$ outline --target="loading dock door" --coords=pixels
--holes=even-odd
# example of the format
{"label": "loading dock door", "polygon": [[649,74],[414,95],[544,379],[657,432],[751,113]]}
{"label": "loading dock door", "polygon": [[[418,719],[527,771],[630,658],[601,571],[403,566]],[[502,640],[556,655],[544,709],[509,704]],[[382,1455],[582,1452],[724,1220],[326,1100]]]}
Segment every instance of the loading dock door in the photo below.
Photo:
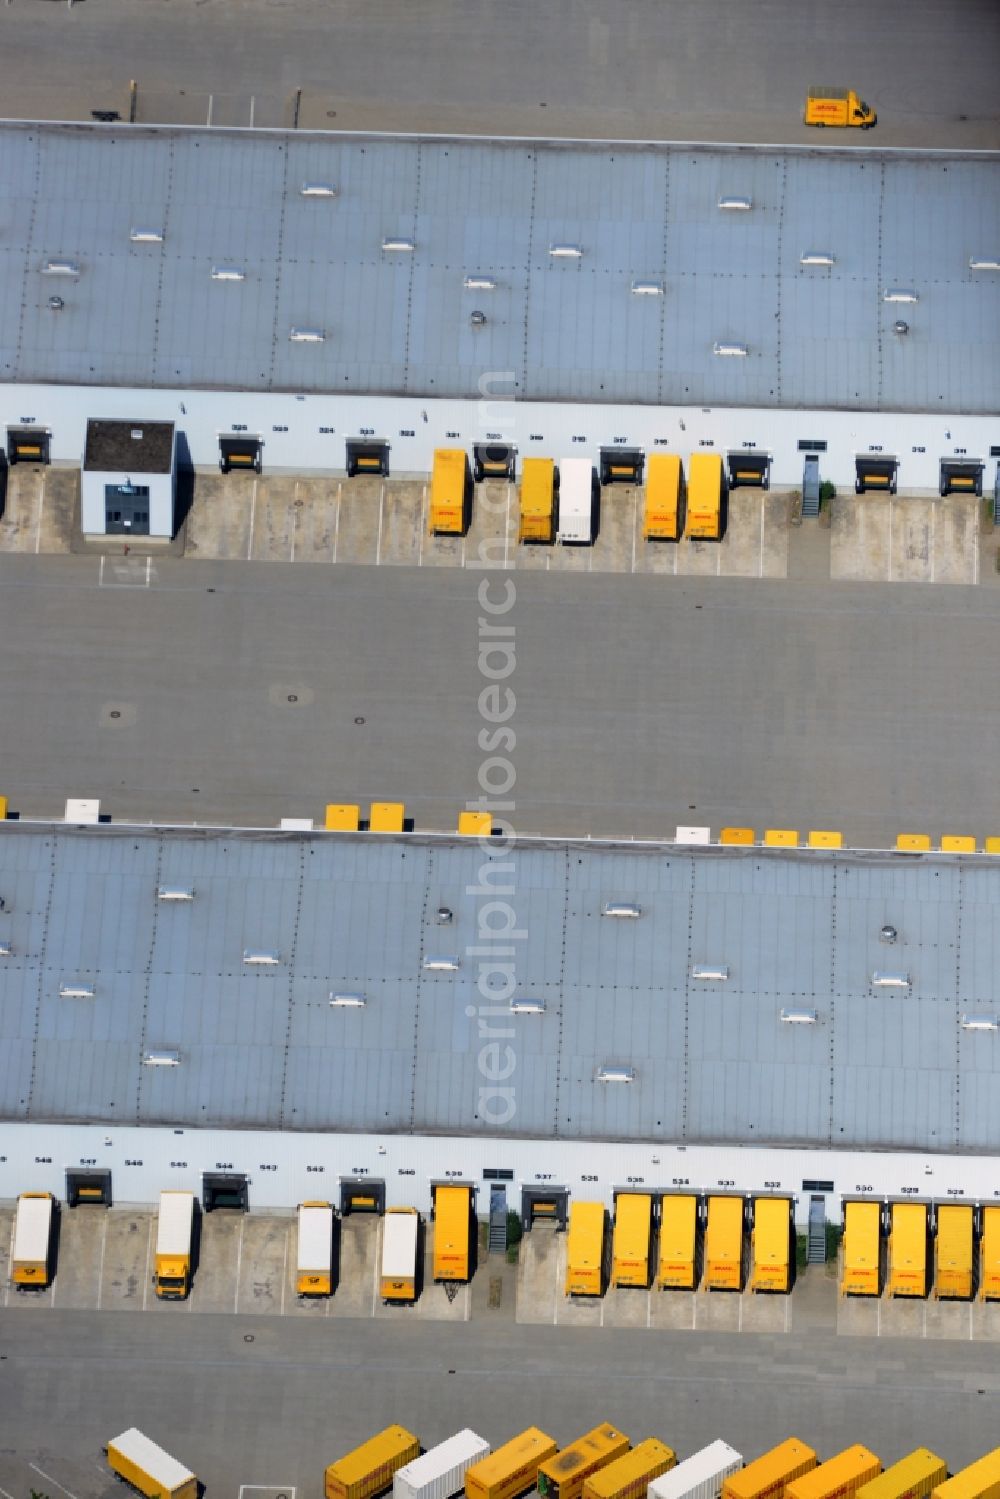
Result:
{"label": "loading dock door", "polygon": [[867,491],[880,491],[892,494],[896,493],[897,484],[898,462],[896,458],[882,455],[865,455],[856,458],[856,493],[861,494]]}
{"label": "loading dock door", "polygon": [[218,1208],[234,1209],[244,1212],[248,1212],[248,1183],[244,1173],[203,1173],[202,1201],[204,1213],[208,1213]]}
{"label": "loading dock door", "polygon": [[545,1189],[536,1187],[521,1187],[521,1215],[523,1230],[530,1231],[535,1221],[554,1222],[560,1230],[565,1230],[568,1216],[568,1190],[561,1186],[553,1186]]}
{"label": "loading dock door", "polygon": [[769,488],[770,458],[768,454],[752,451],[740,450],[729,452],[727,456],[728,477],[730,489],[741,487]]}
{"label": "loading dock door", "polygon": [[250,471],[260,475],[262,464],[262,440],[258,437],[249,437],[237,438],[220,436],[220,469],[223,474],[236,470]]}
{"label": "loading dock door", "polygon": [[359,439],[347,439],[346,448],[346,470],[348,477],[352,478],[360,474],[365,474],[388,477],[389,473],[389,447],[387,442],[383,441]]}
{"label": "loading dock door", "polygon": [[516,450],[512,445],[498,443],[474,444],[474,460],[473,464],[474,482],[479,483],[485,479],[514,480],[516,463]]}
{"label": "loading dock door", "polygon": [[112,1206],[112,1175],[110,1171],[89,1169],[77,1170],[66,1169],[66,1203],[72,1209],[83,1203],[108,1207]]}
{"label": "loading dock door", "polygon": [[622,447],[607,448],[602,447],[600,451],[600,482],[602,486],[618,483],[622,483],[638,485],[642,483],[644,460],[644,455],[642,449]]}
{"label": "loading dock door", "polygon": [[945,496],[953,492],[974,494],[978,497],[982,496],[984,464],[979,460],[943,459],[940,462],[940,495]]}
{"label": "loading dock door", "polygon": [[49,450],[50,433],[44,429],[22,427],[7,429],[7,458],[11,466],[19,462],[33,462],[47,465],[50,461]]}
{"label": "loading dock door", "polygon": [[366,1212],[381,1215],[385,1209],[385,1184],[383,1179],[360,1177],[341,1177],[340,1182],[340,1214],[345,1217],[354,1212]]}

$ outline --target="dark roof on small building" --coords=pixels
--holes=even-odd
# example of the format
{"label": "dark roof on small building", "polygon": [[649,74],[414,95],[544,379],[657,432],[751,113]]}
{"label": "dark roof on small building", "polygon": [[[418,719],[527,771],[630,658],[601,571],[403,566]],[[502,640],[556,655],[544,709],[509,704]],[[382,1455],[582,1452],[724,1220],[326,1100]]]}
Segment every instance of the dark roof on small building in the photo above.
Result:
{"label": "dark roof on small building", "polygon": [[174,433],[174,424],[170,422],[133,421],[89,419],[87,425],[84,467],[86,471],[145,473],[169,473],[171,469]]}

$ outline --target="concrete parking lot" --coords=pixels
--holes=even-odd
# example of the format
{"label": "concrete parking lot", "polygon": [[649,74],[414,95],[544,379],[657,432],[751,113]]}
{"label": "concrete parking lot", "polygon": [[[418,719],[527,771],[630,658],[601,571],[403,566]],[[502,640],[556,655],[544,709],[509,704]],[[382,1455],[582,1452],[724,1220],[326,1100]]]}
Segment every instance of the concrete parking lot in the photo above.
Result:
{"label": "concrete parking lot", "polygon": [[867,495],[836,496],[831,510],[830,577],[835,580],[971,584],[979,582],[981,502],[973,495],[950,495],[944,500],[934,497]]}

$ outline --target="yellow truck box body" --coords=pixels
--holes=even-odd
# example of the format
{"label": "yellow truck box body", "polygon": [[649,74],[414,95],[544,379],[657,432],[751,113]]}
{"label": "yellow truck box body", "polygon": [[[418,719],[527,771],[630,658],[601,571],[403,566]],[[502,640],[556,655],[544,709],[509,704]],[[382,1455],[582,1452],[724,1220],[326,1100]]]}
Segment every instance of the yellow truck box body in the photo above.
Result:
{"label": "yellow truck box body", "polygon": [[109,1469],[149,1499],[197,1499],[198,1483],[197,1476],[134,1427],[108,1443],[106,1452]]}
{"label": "yellow truck box body", "polygon": [[720,454],[699,452],[691,456],[688,475],[686,535],[693,539],[719,539],[721,530],[721,509],[723,474],[722,458]]}
{"label": "yellow truck box body", "polygon": [[722,1489],[722,1499],[783,1499],[787,1485],[813,1470],[818,1464],[815,1451],[796,1438],[789,1438],[750,1463],[743,1469],[725,1479]]}
{"label": "yellow truck box body", "polygon": [[738,1197],[709,1196],[708,1201],[708,1212],[705,1245],[705,1288],[709,1290],[727,1289],[741,1290],[742,1281],[743,1218],[744,1210],[743,1198]]}
{"label": "yellow truck box body", "polygon": [[819,86],[814,86],[808,90],[805,112],[806,125],[841,127],[865,127],[874,125],[877,120],[876,113],[853,90]]}
{"label": "yellow truck box body", "polygon": [[595,1428],[539,1466],[537,1487],[542,1499],[582,1499],[584,1482],[594,1473],[626,1453],[630,1444],[626,1436],[611,1425],[605,1424]]}
{"label": "yellow truck box body", "polygon": [[555,465],[553,460],[545,458],[525,458],[522,464],[522,478],[520,500],[519,541],[553,542],[555,533],[555,489],[554,485]]}
{"label": "yellow truck box body", "polygon": [[465,451],[460,449],[436,449],[434,455],[430,495],[429,528],[432,534],[463,534],[465,529],[466,496],[468,481],[468,461]]}
{"label": "yellow truck box body", "polygon": [[390,802],[373,802],[370,806],[369,830],[373,832],[394,833],[400,833],[404,831],[405,814],[405,804]]}
{"label": "yellow truck box body", "polygon": [[438,1281],[467,1282],[470,1274],[470,1237],[471,1189],[467,1186],[447,1186],[438,1188],[435,1195],[435,1225],[433,1259],[433,1280]]}
{"label": "yellow truck box body", "polygon": [[420,1440],[401,1426],[391,1425],[325,1469],[324,1499],[369,1499],[391,1488],[395,1472],[420,1455]]}
{"label": "yellow truck box body", "polygon": [[190,1286],[194,1207],[193,1192],[182,1190],[164,1189],[160,1194],[155,1255],[155,1293],[159,1299],[183,1299],[188,1293]]}
{"label": "yellow truck box body", "polygon": [[937,1230],[935,1246],[935,1293],[937,1298],[969,1299],[973,1290],[974,1223],[972,1206],[964,1204],[941,1205],[937,1211]]}
{"label": "yellow truck box body", "polygon": [[652,1218],[652,1199],[648,1194],[624,1193],[617,1197],[612,1249],[612,1285],[648,1288],[649,1284]]}
{"label": "yellow truck box body", "polygon": [[791,1241],[791,1202],[787,1199],[757,1198],[754,1204],[754,1225],[752,1235],[752,1257],[751,1290],[787,1293],[791,1285],[790,1245]]}
{"label": "yellow truck box body", "polygon": [[680,455],[656,453],[650,456],[647,464],[643,527],[643,539],[677,540],[680,534],[681,514],[682,471]]}
{"label": "yellow truck box body", "polygon": [[858,1492],[858,1499],[923,1499],[947,1479],[947,1464],[927,1448],[918,1448],[890,1467],[880,1476],[863,1486]]}
{"label": "yellow truck box body", "polygon": [[932,1499],[1000,1499],[1000,1447],[997,1447],[932,1490]]}
{"label": "yellow truck box body", "polygon": [[881,1473],[882,1467],[880,1460],[868,1449],[860,1445],[853,1445],[786,1486],[785,1499],[852,1499],[859,1489]]}
{"label": "yellow truck box body", "polygon": [[880,1291],[881,1207],[879,1203],[866,1201],[845,1203],[844,1259],[840,1290],[842,1294],[878,1296]]}
{"label": "yellow truck box body", "polygon": [[577,1201],[571,1205],[567,1238],[567,1254],[565,1284],[565,1294],[602,1296],[604,1288],[605,1209],[602,1203]]}
{"label": "yellow truck box body", "polygon": [[634,1449],[593,1473],[584,1482],[582,1499],[645,1499],[648,1486],[652,1481],[675,1466],[677,1461],[675,1451],[657,1439],[649,1438],[636,1445]]}
{"label": "yellow truck box body", "polygon": [[53,1206],[54,1200],[51,1193],[25,1192],[18,1197],[14,1227],[11,1257],[11,1278],[15,1286],[22,1288],[44,1289],[49,1282]]}
{"label": "yellow truck box body", "polygon": [[891,1296],[925,1296],[927,1289],[927,1206],[920,1203],[893,1203],[892,1208],[892,1224],[889,1245],[889,1276],[888,1291]]}
{"label": "yellow truck box body", "polygon": [[539,1465],[556,1455],[559,1445],[548,1435],[536,1427],[530,1427],[488,1456],[475,1463],[466,1471],[465,1488],[467,1499],[517,1499],[535,1488]]}
{"label": "yellow truck box body", "polygon": [[657,1284],[660,1289],[693,1289],[696,1283],[697,1265],[696,1261],[697,1241],[697,1199],[693,1196],[665,1196],[661,1199],[660,1239]]}
{"label": "yellow truck box body", "polygon": [[413,1302],[416,1298],[420,1224],[418,1210],[408,1207],[393,1207],[386,1210],[382,1224],[382,1251],[380,1273],[380,1295],[384,1302]]}
{"label": "yellow truck box body", "polygon": [[986,1206],[983,1210],[980,1265],[980,1299],[1000,1299],[1000,1206]]}

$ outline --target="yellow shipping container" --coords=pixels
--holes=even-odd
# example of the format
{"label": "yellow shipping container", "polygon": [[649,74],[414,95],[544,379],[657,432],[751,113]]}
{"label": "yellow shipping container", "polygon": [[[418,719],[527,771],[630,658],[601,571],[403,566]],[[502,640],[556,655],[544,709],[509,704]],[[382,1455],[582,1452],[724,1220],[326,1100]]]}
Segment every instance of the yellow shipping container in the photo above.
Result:
{"label": "yellow shipping container", "polygon": [[931,1499],[1000,1499],[1000,1447],[996,1447],[979,1459],[933,1489]]}
{"label": "yellow shipping container", "polygon": [[927,1448],[918,1448],[890,1467],[880,1476],[863,1486],[858,1492],[857,1499],[923,1499],[947,1479],[947,1464]]}
{"label": "yellow shipping container", "polygon": [[539,1465],[557,1454],[558,1445],[552,1438],[536,1427],[530,1427],[488,1456],[473,1464],[466,1472],[465,1489],[467,1499],[514,1499],[535,1489]]}
{"label": "yellow shipping container", "polygon": [[583,1487],[587,1478],[628,1451],[630,1443],[625,1435],[610,1425],[605,1424],[595,1428],[539,1466],[537,1487],[542,1499],[582,1499]]}
{"label": "yellow shipping container", "polygon": [[648,1486],[652,1481],[675,1466],[677,1461],[675,1451],[657,1439],[649,1437],[627,1453],[600,1469],[585,1480],[583,1488],[583,1499],[645,1499]]}
{"label": "yellow shipping container", "polygon": [[369,1499],[391,1488],[395,1472],[420,1454],[419,1439],[401,1426],[391,1425],[325,1469],[324,1499]]}
{"label": "yellow shipping container", "polygon": [[652,1217],[652,1199],[648,1194],[634,1193],[623,1193],[617,1196],[612,1249],[612,1285],[648,1288],[650,1277],[650,1264]]}
{"label": "yellow shipping container", "polygon": [[850,1499],[863,1486],[882,1472],[881,1462],[870,1450],[860,1445],[853,1445],[786,1486],[785,1493],[786,1499]]}
{"label": "yellow shipping container", "polygon": [[791,1241],[791,1201],[786,1198],[757,1198],[754,1202],[754,1225],[752,1235],[752,1253],[751,1290],[787,1293],[791,1287],[790,1245]]}
{"label": "yellow shipping container", "polygon": [[604,1205],[599,1203],[578,1201],[571,1205],[567,1238],[567,1258],[564,1294],[602,1296],[604,1289],[604,1271],[606,1234]]}
{"label": "yellow shipping container", "polygon": [[840,1294],[879,1296],[880,1292],[881,1221],[881,1204],[871,1201],[852,1201],[845,1204],[844,1259]]}
{"label": "yellow shipping container", "polygon": [[721,532],[721,512],[723,477],[722,459],[720,454],[699,452],[691,456],[688,475],[686,535],[693,539],[719,539]]}
{"label": "yellow shipping container", "polygon": [[744,1203],[742,1197],[709,1196],[708,1201],[708,1215],[705,1245],[705,1271],[704,1286],[706,1290],[742,1290],[742,1268]]}
{"label": "yellow shipping container", "polygon": [[1000,1206],[987,1206],[983,1208],[980,1266],[980,1299],[1000,1300]]}
{"label": "yellow shipping container", "polygon": [[430,494],[429,527],[431,534],[447,534],[464,535],[467,525],[467,499],[469,484],[469,468],[466,452],[460,449],[436,449],[434,455]]}
{"label": "yellow shipping container", "polygon": [[784,1499],[786,1486],[798,1478],[812,1471],[818,1465],[815,1451],[796,1438],[789,1438],[747,1465],[744,1469],[726,1478],[722,1488],[722,1499]]}
{"label": "yellow shipping container", "polygon": [[549,458],[525,458],[522,464],[522,479],[520,497],[519,542],[527,541],[551,543],[555,535],[555,463]]}
{"label": "yellow shipping container", "polygon": [[405,804],[388,802],[373,802],[370,807],[369,828],[370,832],[399,833],[404,831],[405,815]]}
{"label": "yellow shipping container", "polygon": [[945,1298],[969,1299],[973,1290],[973,1277],[974,1227],[972,1206],[964,1204],[947,1204],[937,1208],[937,1230],[935,1248],[935,1294],[938,1299]]}
{"label": "yellow shipping container", "polygon": [[471,1188],[467,1186],[446,1186],[437,1188],[435,1195],[435,1222],[433,1264],[433,1277],[434,1281],[467,1282],[470,1274]]}
{"label": "yellow shipping container", "polygon": [[657,1284],[660,1289],[694,1289],[697,1277],[697,1200],[694,1196],[679,1196],[665,1195],[661,1200],[659,1256]]}
{"label": "yellow shipping container", "polygon": [[643,539],[677,540],[681,534],[683,474],[680,457],[674,454],[656,453],[648,457],[643,526]]}
{"label": "yellow shipping container", "polygon": [[889,1245],[889,1268],[888,1291],[890,1296],[925,1297],[927,1292],[927,1205],[920,1203],[894,1203],[892,1207],[891,1230]]}

